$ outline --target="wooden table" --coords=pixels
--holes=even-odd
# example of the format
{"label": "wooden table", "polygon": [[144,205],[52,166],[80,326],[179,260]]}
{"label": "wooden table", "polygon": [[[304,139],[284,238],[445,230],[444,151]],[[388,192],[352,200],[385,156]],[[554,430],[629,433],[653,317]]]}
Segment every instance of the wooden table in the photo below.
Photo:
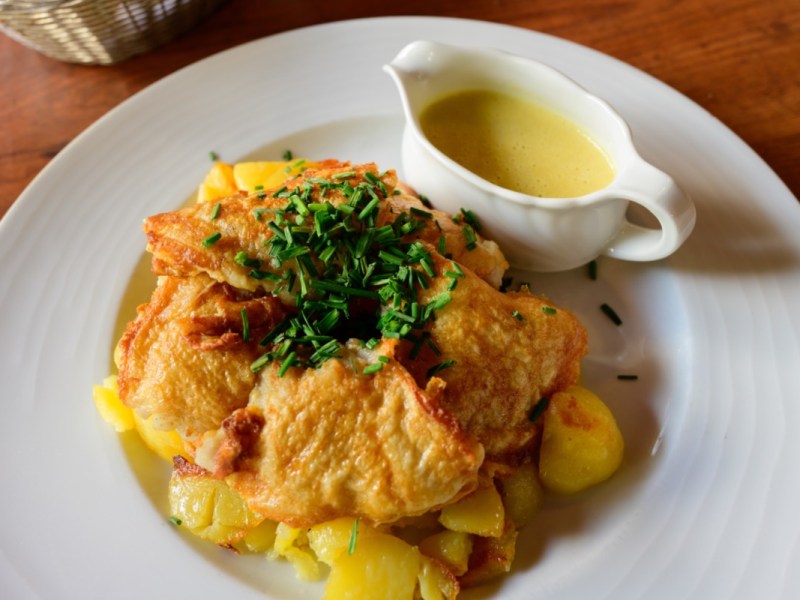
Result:
{"label": "wooden table", "polygon": [[290,29],[323,22],[371,16],[410,14],[455,16],[506,23],[559,36],[609,54],[651,74],[688,96],[722,121],[749,144],[776,171],[796,197],[800,197],[800,0],[559,0],[553,3],[528,0],[407,0],[403,2],[348,0],[324,3],[311,0],[231,0],[200,25],[177,40],[150,53],[110,67],[84,66],[56,62],[0,34],[0,217],[4,214],[34,176],[76,135],[123,100],[158,79],[197,60],[240,43]]}

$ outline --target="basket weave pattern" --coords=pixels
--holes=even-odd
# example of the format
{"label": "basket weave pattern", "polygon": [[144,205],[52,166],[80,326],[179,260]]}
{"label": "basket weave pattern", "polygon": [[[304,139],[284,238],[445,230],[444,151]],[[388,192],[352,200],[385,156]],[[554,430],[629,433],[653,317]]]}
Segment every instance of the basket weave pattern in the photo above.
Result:
{"label": "basket weave pattern", "polygon": [[12,37],[50,57],[67,62],[91,64],[111,64],[150,50],[171,40],[192,27],[225,0],[42,0],[36,1],[0,0],[0,29]]}

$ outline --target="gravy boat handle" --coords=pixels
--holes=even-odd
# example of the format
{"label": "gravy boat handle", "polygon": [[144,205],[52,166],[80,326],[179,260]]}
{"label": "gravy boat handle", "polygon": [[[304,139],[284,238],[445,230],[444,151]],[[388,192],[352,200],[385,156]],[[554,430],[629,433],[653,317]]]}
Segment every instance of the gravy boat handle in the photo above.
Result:
{"label": "gravy boat handle", "polygon": [[650,261],[662,259],[673,253],[686,239],[692,231],[696,220],[696,209],[691,199],[670,176],[643,160],[639,160],[629,167],[630,171],[621,179],[627,182],[613,191],[616,196],[642,206],[655,217],[661,228],[654,229],[634,224],[626,218],[616,235],[603,250],[601,254],[619,259],[633,261]]}

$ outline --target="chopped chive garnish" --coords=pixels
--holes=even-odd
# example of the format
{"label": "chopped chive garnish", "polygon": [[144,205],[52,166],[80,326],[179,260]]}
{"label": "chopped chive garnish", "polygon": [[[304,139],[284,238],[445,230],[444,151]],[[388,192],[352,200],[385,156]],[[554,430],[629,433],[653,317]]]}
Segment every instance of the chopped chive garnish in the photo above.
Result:
{"label": "chopped chive garnish", "polygon": [[609,305],[604,303],[599,307],[602,311],[615,325],[619,326],[623,323],[621,319],[614,309],[609,306]]}
{"label": "chopped chive garnish", "polygon": [[257,269],[251,269],[248,274],[249,277],[254,279],[261,280],[280,281],[281,277],[273,273]]}
{"label": "chopped chive garnish", "polygon": [[244,342],[250,342],[250,330],[248,317],[246,309],[242,307],[241,311],[242,329],[242,338]]}
{"label": "chopped chive garnish", "polygon": [[259,268],[261,265],[261,261],[257,259],[250,258],[246,252],[240,251],[235,255],[234,260],[235,263],[241,266],[251,268]]}
{"label": "chopped chive garnish", "polygon": [[533,408],[529,416],[529,420],[534,423],[545,411],[549,403],[549,398],[541,398]]}
{"label": "chopped chive garnish", "polygon": [[544,306],[543,308],[542,306],[542,311],[547,314],[556,314],[557,312],[558,311],[554,308],[549,306]]}
{"label": "chopped chive garnish", "polygon": [[272,353],[265,353],[257,359],[250,364],[250,370],[255,373],[262,369],[274,359]]}
{"label": "chopped chive garnish", "polygon": [[429,211],[420,209],[415,207],[410,207],[410,213],[421,218],[426,219],[431,219],[432,215]]}
{"label": "chopped chive garnish", "polygon": [[210,219],[211,221],[216,220],[219,216],[221,209],[221,205],[220,203],[216,203],[212,210],[212,211],[210,215]]}
{"label": "chopped chive garnish", "polygon": [[466,248],[471,251],[475,249],[477,241],[477,237],[474,228],[469,224],[465,224],[462,229],[466,242]]}
{"label": "chopped chive garnish", "polygon": [[481,225],[473,211],[463,208],[462,207],[461,212],[465,222],[471,226],[477,232],[481,231],[482,226]]}
{"label": "chopped chive garnish", "polygon": [[312,364],[316,364],[328,359],[336,356],[340,348],[339,342],[336,340],[331,340],[323,345],[315,352],[310,356],[309,360]]}
{"label": "chopped chive garnish", "polygon": [[286,357],[281,364],[280,368],[278,372],[278,377],[283,377],[290,367],[294,366],[298,361],[297,353],[292,350]]}
{"label": "chopped chive garnish", "polygon": [[379,198],[376,197],[371,200],[363,210],[359,213],[358,218],[361,222],[374,211],[377,206],[379,202]]}
{"label": "chopped chive garnish", "polygon": [[638,375],[632,374],[620,374],[616,376],[618,380],[622,380],[633,381],[638,380]]}
{"label": "chopped chive garnish", "polygon": [[598,274],[598,265],[596,260],[591,260],[587,266],[588,274],[591,280],[597,280]]}
{"label": "chopped chive garnish", "polygon": [[429,309],[436,311],[440,310],[446,306],[452,300],[452,296],[447,292],[443,292],[432,301],[428,306]]}
{"label": "chopped chive garnish", "polygon": [[310,211],[301,197],[297,195],[292,195],[291,199],[294,204],[295,205],[300,216],[306,216],[310,214]]}
{"label": "chopped chive garnish", "polygon": [[456,364],[456,360],[448,360],[437,364],[431,367],[426,373],[426,377],[430,378],[437,373],[443,370],[451,367]]}
{"label": "chopped chive garnish", "polygon": [[209,154],[209,159],[213,162],[215,162],[219,160],[219,155],[214,151],[210,151]]}
{"label": "chopped chive garnish", "polygon": [[358,288],[345,286],[335,282],[320,280],[311,280],[310,283],[315,289],[339,293],[347,295],[358,296],[376,299],[380,299],[380,295],[376,292]]}
{"label": "chopped chive garnish", "polygon": [[359,517],[355,517],[352,528],[349,542],[348,547],[348,555],[352,555],[355,551],[357,542],[359,522]]}
{"label": "chopped chive garnish", "polygon": [[[393,213],[389,222],[377,226],[377,216],[382,213],[381,204],[392,192],[377,173],[348,169],[335,172],[325,178],[300,176],[275,191],[265,191],[276,204],[253,209],[253,214],[262,224],[264,235],[260,243],[262,250],[244,249],[234,253],[233,262],[244,268],[251,280],[264,281],[264,290],[272,294],[291,295],[296,309],[258,342],[265,352],[250,364],[254,373],[275,362],[280,377],[292,367],[317,368],[327,360],[340,355],[347,339],[364,339],[364,347],[376,348],[382,339],[407,339],[414,342],[414,357],[426,346],[438,357],[442,352],[424,330],[429,320],[452,301],[451,292],[465,275],[459,264],[452,262],[440,271],[423,242],[414,240],[414,235],[434,219],[432,213],[418,208]],[[462,213],[462,228],[468,244],[477,240],[471,213]],[[431,289],[435,279],[443,275],[446,290],[420,301],[418,291]],[[376,373],[392,359],[380,356],[360,370],[365,374]],[[249,341],[253,334],[247,313],[242,310],[242,337]],[[454,365],[454,361],[445,361],[431,368],[431,374]],[[438,245],[443,253],[446,249],[446,240],[443,234]]]}
{"label": "chopped chive garnish", "polygon": [[514,310],[513,312],[512,310],[512,316],[516,319],[520,321],[524,321],[524,317],[522,315],[518,310]]}
{"label": "chopped chive garnish", "polygon": [[207,248],[211,247],[221,239],[222,235],[220,232],[216,232],[202,241],[202,245]]}
{"label": "chopped chive garnish", "polygon": [[288,316],[280,321],[276,326],[271,329],[259,343],[260,346],[265,346],[275,340],[278,336],[285,328],[289,320]]}
{"label": "chopped chive garnish", "polygon": [[182,524],[182,520],[176,516],[170,516],[168,520],[171,524],[175,526],[179,526]]}

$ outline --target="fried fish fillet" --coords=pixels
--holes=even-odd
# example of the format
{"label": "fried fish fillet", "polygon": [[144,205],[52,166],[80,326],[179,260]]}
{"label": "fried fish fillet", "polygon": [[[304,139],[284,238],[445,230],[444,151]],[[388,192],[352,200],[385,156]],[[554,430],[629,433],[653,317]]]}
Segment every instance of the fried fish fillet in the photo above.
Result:
{"label": "fried fish fillet", "polygon": [[[120,399],[144,418],[154,415],[154,427],[163,430],[177,430],[189,438],[201,432],[216,429],[231,412],[246,405],[249,395],[255,384],[255,376],[249,368],[251,362],[262,352],[257,343],[258,338],[287,314],[287,308],[273,296],[245,294],[202,274],[191,278],[161,277],[149,302],[137,308],[137,318],[129,323],[118,345],[116,354]],[[242,310],[246,312],[250,341],[244,341]]]}
{"label": "fried fish fillet", "polygon": [[392,216],[405,212],[411,212],[419,216],[424,212],[430,215],[425,221],[425,227],[415,233],[412,238],[429,243],[444,255],[449,256],[472,271],[495,288],[500,288],[504,274],[510,266],[497,244],[476,234],[474,247],[470,248],[464,230],[466,223],[457,223],[449,213],[426,207],[414,192],[402,184],[397,185],[404,193],[391,196],[382,208],[382,222],[389,222],[393,220]]}
{"label": "fried fish fillet", "polygon": [[[246,407],[235,412],[215,436],[207,436],[195,459],[218,477],[228,475],[226,482],[244,497],[252,509],[266,517],[300,527],[343,516],[358,515],[377,524],[421,514],[458,499],[475,488],[484,450],[472,437],[465,435],[454,418],[439,406],[442,387],[437,380],[423,390],[394,358],[395,341],[385,341],[371,351],[354,342],[346,344],[339,358],[329,360],[317,369],[292,368],[281,377],[275,364],[265,370]],[[362,369],[381,360],[387,361],[379,372],[365,376]]]}
{"label": "fried fish fillet", "polygon": [[[253,291],[260,289],[270,292],[282,287],[292,261],[285,261],[275,267],[266,244],[282,226],[276,224],[278,212],[291,202],[290,197],[275,196],[281,191],[310,188],[309,203],[329,202],[336,207],[348,201],[340,190],[320,182],[347,182],[354,188],[368,180],[379,181],[386,194],[379,210],[378,226],[392,222],[413,207],[419,214],[432,216],[419,218],[422,228],[409,234],[409,239],[422,239],[436,245],[442,236],[447,252],[497,287],[508,264],[496,244],[478,237],[473,250],[468,250],[462,227],[456,224],[448,214],[425,208],[419,199],[402,193],[394,194],[398,182],[393,170],[380,175],[374,164],[352,166],[346,163],[332,167],[310,170],[276,190],[268,190],[258,194],[233,196],[219,201],[220,207],[218,216],[212,220],[213,203],[200,203],[175,211],[148,217],[144,222],[148,250],[153,254],[153,271],[162,275],[189,276],[205,272],[215,280],[226,282],[239,289]],[[278,295],[287,303],[294,302],[294,294],[284,292]],[[212,244],[206,242],[218,234],[220,239]],[[262,276],[267,271],[279,278]],[[262,274],[254,274],[254,263]]]}
{"label": "fried fish fillet", "polygon": [[[587,334],[579,320],[571,313],[525,291],[506,293],[498,292],[466,268],[458,277],[455,266],[430,248],[437,274],[428,289],[419,291],[420,302],[430,302],[443,294],[449,294],[450,302],[436,313],[436,318],[428,324],[424,333],[439,351],[435,353],[429,344],[420,344],[418,355],[412,360],[407,352],[402,361],[421,386],[427,384],[430,370],[437,365],[451,365],[434,373],[446,383],[441,400],[442,407],[453,414],[463,429],[484,444],[487,456],[495,460],[507,459],[530,450],[538,433],[537,425],[529,420],[532,409],[542,399],[577,382],[581,360],[587,351]],[[448,290],[454,280],[458,283],[454,289]]]}

